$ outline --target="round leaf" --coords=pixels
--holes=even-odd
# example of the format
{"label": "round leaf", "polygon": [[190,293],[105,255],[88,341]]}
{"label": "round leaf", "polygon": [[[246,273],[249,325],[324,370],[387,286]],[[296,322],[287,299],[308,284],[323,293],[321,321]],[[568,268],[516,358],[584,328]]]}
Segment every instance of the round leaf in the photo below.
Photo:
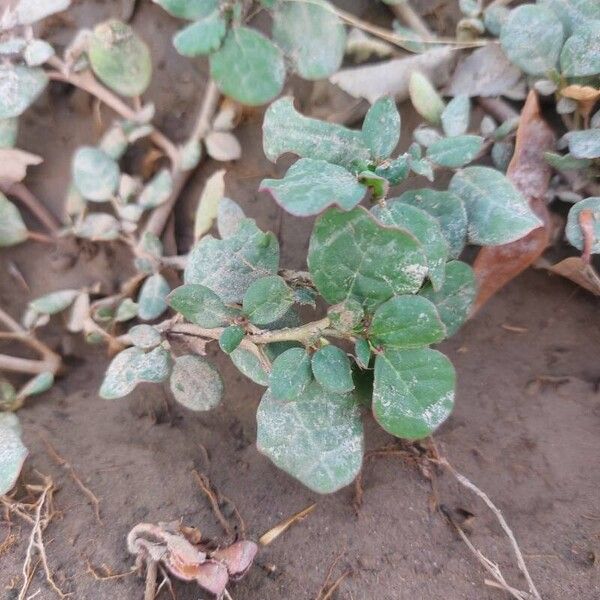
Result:
{"label": "round leaf", "polygon": [[373,396],[373,412],[376,420],[386,431],[399,438],[412,439],[421,439],[431,434],[451,413],[454,402],[455,370],[448,358],[440,352],[427,348],[407,350],[388,349],[383,353],[378,355],[375,362],[375,374]]}
{"label": "round leaf", "polygon": [[[463,249],[466,242],[467,230],[467,214],[462,200],[452,192],[440,191],[424,188],[404,192],[398,199],[399,201],[421,209],[435,217],[448,244],[450,256],[455,258],[459,256]],[[393,204],[391,199],[388,204]]]}
{"label": "round leaf", "polygon": [[153,208],[162,204],[169,198],[173,188],[173,179],[170,170],[165,168],[160,170],[145,186],[138,199],[138,203],[142,208],[147,209]]}
{"label": "round leaf", "polygon": [[214,328],[226,325],[234,318],[240,314],[239,310],[226,306],[219,297],[213,291],[206,287],[198,284],[187,284],[177,288],[167,296],[167,303],[176,311],[182,314],[188,321],[207,328]]}
{"label": "round leaf", "polygon": [[590,197],[576,203],[569,211],[568,220],[565,231],[568,241],[579,250],[584,250],[584,240],[580,222],[582,211],[588,211],[591,215],[591,222],[593,230],[593,242],[591,248],[591,253],[596,254],[600,253],[600,197]]}
{"label": "round leaf", "polygon": [[209,362],[202,358],[194,355],[183,355],[175,359],[170,380],[170,388],[176,400],[188,409],[196,411],[206,411],[216,407],[220,403],[223,392],[223,382],[218,372]]}
{"label": "round leaf", "polygon": [[270,377],[270,389],[275,399],[289,401],[298,398],[312,381],[312,374],[310,357],[303,348],[291,348],[278,356],[273,363],[272,370]]}
{"label": "round leaf", "polygon": [[26,240],[28,236],[28,231],[17,208],[0,192],[0,247],[11,246],[22,242]]}
{"label": "round leaf", "polygon": [[565,136],[568,143],[570,154],[577,159],[592,159],[600,157],[600,128],[568,132]]}
{"label": "round leaf", "polygon": [[338,70],[342,62],[346,43],[346,34],[345,29],[330,3],[323,0],[313,0],[309,2],[283,1],[278,3],[274,12],[272,34],[274,40],[291,59],[294,70],[305,79],[314,80],[327,78]]}
{"label": "round leaf", "polygon": [[341,332],[346,333],[350,333],[361,326],[362,321],[364,317],[364,312],[361,304],[355,300],[350,298],[345,301],[329,308],[327,313],[332,327]]}
{"label": "round leaf", "polygon": [[231,360],[241,373],[259,385],[266,387],[269,385],[269,374],[265,369],[259,358],[250,350],[238,346],[238,347],[229,354]]}
{"label": "round leaf", "polygon": [[348,212],[330,209],[317,220],[310,240],[308,264],[315,286],[328,303],[333,304],[352,298],[360,302],[368,309],[372,309],[394,295],[417,292],[427,272],[427,262],[420,243],[411,233],[395,228],[386,227],[373,218],[365,209],[360,207]]}
{"label": "round leaf", "polygon": [[101,149],[93,147],[85,146],[79,148],[74,155],[72,169],[73,183],[84,198],[94,201],[107,201],[113,196],[118,188],[120,179],[120,171],[117,162]]}
{"label": "round leaf", "polygon": [[264,104],[278,95],[282,90],[285,78],[285,68],[281,51],[264,36],[256,31],[245,27],[238,27],[230,30],[221,48],[210,56],[210,69],[211,75],[223,93],[246,105],[257,105]]}
{"label": "round leaf", "polygon": [[171,357],[168,351],[160,346],[147,353],[136,347],[129,348],[121,352],[114,357],[107,370],[99,392],[101,397],[105,399],[113,399],[127,396],[140,382],[160,383],[168,378],[171,368]]}
{"label": "round leaf", "polygon": [[418,71],[412,71],[409,82],[409,95],[415,110],[432,124],[439,124],[445,107],[443,100],[427,77]]}
{"label": "round leaf", "polygon": [[61,290],[44,295],[30,302],[29,307],[39,314],[44,314],[53,315],[61,312],[71,305],[79,293],[79,290],[68,289],[64,290]]}
{"label": "round leaf", "polygon": [[219,339],[219,345],[223,352],[229,354],[235,350],[240,344],[244,337],[245,333],[244,329],[240,326],[236,325],[231,325],[224,329]]}
{"label": "round leaf", "polygon": [[145,92],[150,82],[152,71],[152,64],[149,50],[146,44],[141,40],[130,26],[118,20],[110,20],[96,26],[89,42],[88,54],[93,71],[104,84],[123,96],[138,96]]}
{"label": "round leaf", "polygon": [[248,287],[257,279],[277,272],[279,261],[279,246],[274,234],[262,232],[251,219],[244,219],[240,224],[235,234],[223,240],[218,240],[209,235],[204,236],[193,248],[189,254],[184,276],[185,283],[196,283],[206,286],[214,292],[226,303],[241,303]]}
{"label": "round leaf", "polygon": [[384,97],[377,100],[370,108],[365,117],[362,128],[362,134],[366,144],[369,148],[374,159],[384,159],[389,157],[396,147],[400,139],[401,119],[395,103],[394,99],[390,97]]}
{"label": "round leaf", "polygon": [[325,389],[331,392],[342,394],[350,392],[354,389],[354,383],[352,377],[351,363],[346,353],[339,347],[332,345],[327,345],[317,351],[312,358],[312,370],[316,381]]}
{"label": "round leaf", "polygon": [[28,453],[26,448],[21,441],[21,431],[17,417],[11,413],[0,413],[0,495],[4,495],[12,489],[16,482]]}
{"label": "round leaf", "polygon": [[526,4],[512,10],[508,18],[502,27],[500,38],[502,47],[509,59],[526,73],[535,76],[542,76],[553,70],[557,64],[564,38],[563,25],[554,12],[545,6]]}
{"label": "round leaf", "polygon": [[147,278],[140,290],[137,302],[139,306],[138,311],[138,315],[141,320],[153,320],[159,317],[168,307],[166,299],[170,291],[170,286],[164,277],[160,274],[156,273]]}
{"label": "round leaf", "polygon": [[91,213],[86,215],[82,221],[77,223],[73,229],[74,233],[77,237],[89,239],[93,241],[111,241],[119,238],[121,227],[120,222],[113,216],[107,213]]}
{"label": "round leaf", "polygon": [[259,279],[250,286],[244,296],[243,303],[243,310],[251,322],[257,325],[265,325],[276,321],[284,316],[292,305],[294,301],[292,290],[287,285],[285,281],[280,276],[274,275]]}
{"label": "round leaf", "polygon": [[439,289],[443,283],[445,274],[445,265],[448,253],[448,245],[436,218],[419,208],[396,200],[388,202],[383,206],[375,206],[372,211],[376,218],[386,225],[393,226],[408,231],[415,236],[422,245],[427,260],[428,270],[428,276],[433,283],[435,288]]}
{"label": "round leaf", "polygon": [[355,343],[355,349],[354,347],[356,361],[359,367],[363,369],[367,369],[368,368],[371,356],[371,348],[369,343],[366,339],[358,338]]}
{"label": "round leaf", "polygon": [[159,331],[154,327],[145,324],[141,324],[133,327],[129,330],[128,334],[134,346],[146,350],[154,348],[160,344],[162,340],[162,337]]}
{"label": "round leaf", "polygon": [[217,9],[219,5],[219,0],[152,0],[173,16],[183,19],[190,20],[200,19],[207,16]]}
{"label": "round leaf", "polygon": [[261,182],[260,191],[267,191],[288,212],[297,216],[304,216],[315,215],[334,204],[345,210],[353,208],[361,201],[367,190],[366,186],[359,183],[355,177],[344,168],[321,160],[303,158],[294,163],[287,172],[283,179],[266,179]]}
{"label": "round leaf", "polygon": [[218,206],[217,223],[218,232],[221,238],[227,238],[234,234],[238,229],[241,222],[245,217],[243,209],[234,201],[224,196],[220,201]]}
{"label": "round leaf", "polygon": [[464,201],[468,216],[468,230],[470,242],[481,245],[496,245],[505,244],[519,239],[543,224],[532,211],[524,198],[503,174],[494,169],[486,167],[468,167],[456,173],[451,181],[449,189]]}
{"label": "round leaf", "polygon": [[435,304],[440,317],[446,328],[448,337],[452,336],[467,319],[476,296],[477,290],[477,284],[472,268],[464,262],[458,261],[451,261],[446,266],[446,276],[444,284],[440,290],[434,291],[431,285],[426,284],[419,293]]}
{"label": "round leaf", "polygon": [[434,304],[425,298],[414,295],[394,297],[378,307],[373,317],[369,331],[369,338],[374,345],[397,348],[417,348],[437,343],[443,340],[446,334],[446,329]]}
{"label": "round leaf", "polygon": [[174,36],[173,41],[174,46],[180,55],[191,57],[209,54],[215,51],[219,48],[226,33],[226,23],[222,16],[216,11],[210,15],[193,23],[181,30]]}
{"label": "round leaf", "polygon": [[315,382],[308,387],[300,398],[292,402],[284,402],[276,399],[269,389],[265,392],[257,412],[257,448],[277,466],[317,493],[332,493],[349,484],[361,469],[363,453],[363,431],[356,400],[352,394],[340,395],[328,392]]}
{"label": "round leaf", "polygon": [[4,64],[0,64],[0,119],[5,119],[19,116],[37,99],[47,85],[48,78],[43,69],[37,68],[31,68],[19,65]]}
{"label": "round leaf", "polygon": [[51,388],[54,382],[54,374],[51,372],[42,372],[35,376],[22,387],[18,395],[23,398],[43,393]]}
{"label": "round leaf", "polygon": [[566,41],[561,51],[560,60],[562,75],[569,77],[583,77],[596,75],[600,73],[600,20],[595,20],[578,27],[573,34]]}
{"label": "round leaf", "polygon": [[484,140],[482,137],[474,135],[461,135],[452,137],[443,138],[435,142],[428,147],[426,156],[433,162],[441,166],[451,168],[457,168],[465,165],[471,162],[479,153],[483,145]]}

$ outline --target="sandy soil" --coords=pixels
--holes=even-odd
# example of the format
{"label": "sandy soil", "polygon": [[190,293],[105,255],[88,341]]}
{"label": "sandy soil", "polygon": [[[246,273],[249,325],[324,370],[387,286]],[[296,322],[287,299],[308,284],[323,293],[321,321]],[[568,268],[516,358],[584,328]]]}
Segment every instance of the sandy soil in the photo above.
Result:
{"label": "sandy soil", "polygon": [[[143,582],[133,575],[118,580],[96,581],[87,570],[87,563],[122,573],[133,565],[124,543],[127,532],[136,522],[181,520],[216,538],[223,535],[192,475],[193,468],[202,472],[234,503],[246,523],[248,538],[255,539],[282,519],[316,501],[312,514],[260,552],[255,569],[230,591],[236,600],[291,600],[316,598],[330,564],[339,557],[333,577],[351,571],[334,596],[339,600],[499,600],[507,595],[484,585],[485,573],[439,512],[429,512],[431,486],[418,470],[397,458],[374,459],[365,469],[363,508],[355,515],[352,487],[326,497],[318,497],[278,470],[255,450],[255,413],[262,389],[247,381],[215,349],[210,349],[226,383],[225,401],[215,412],[195,415],[174,404],[160,386],[140,387],[130,398],[111,402],[98,399],[97,392],[108,359],[103,352],[64,335],[57,326],[50,328],[45,339],[68,355],[69,372],[48,394],[30,403],[20,413],[31,454],[24,473],[25,481],[35,479],[34,469],[51,476],[59,488],[55,501],[60,512],[47,531],[49,563],[59,583],[78,600],[134,600],[143,597]],[[563,280],[530,270],[510,285],[443,347],[457,367],[459,379],[456,411],[435,438],[449,460],[493,498],[511,524],[544,600],[596,600],[600,595],[600,572],[594,558],[600,554],[600,514],[598,457],[600,450],[600,383],[598,301]],[[109,290],[125,278],[131,267],[122,249],[28,244],[0,253],[0,305],[18,316],[29,299],[44,292],[99,281]],[[60,214],[71,152],[77,145],[98,138],[89,118],[89,105],[59,86],[55,87],[23,120],[19,146],[46,156],[46,163],[32,171],[31,188]],[[183,138],[205,76],[201,65],[182,59],[170,48],[169,38],[179,24],[145,1],[136,15],[136,26],[151,43],[157,74],[149,92],[159,110],[158,124],[175,138]],[[260,116],[241,126],[244,159],[228,167],[227,190],[261,226],[280,231],[283,265],[301,268],[312,223],[280,216],[273,203],[255,191],[261,178],[279,172],[263,157],[259,143]],[[453,513],[473,514],[468,525],[472,542],[500,565],[516,588],[526,586],[515,567],[505,536],[485,506],[447,475],[439,475],[439,500]],[[209,160],[197,172],[176,211],[179,249],[189,246],[191,217],[204,177],[218,167]],[[17,543],[0,556],[0,588],[5,599],[14,599],[29,528],[22,526]],[[43,439],[49,440],[99,498],[102,524],[96,522],[92,508],[66,472],[49,455]],[[87,25],[117,11],[112,2],[80,1],[70,15],[78,24]],[[367,418],[367,447],[376,448],[392,441]],[[39,600],[55,598],[38,573],[30,588]],[[202,598],[196,587],[175,583],[179,600]],[[8,275],[10,262],[18,266],[32,290],[23,289]],[[63,23],[54,25],[56,40],[68,39]],[[540,375],[558,379],[535,384]],[[9,528],[0,520],[0,540]]]}

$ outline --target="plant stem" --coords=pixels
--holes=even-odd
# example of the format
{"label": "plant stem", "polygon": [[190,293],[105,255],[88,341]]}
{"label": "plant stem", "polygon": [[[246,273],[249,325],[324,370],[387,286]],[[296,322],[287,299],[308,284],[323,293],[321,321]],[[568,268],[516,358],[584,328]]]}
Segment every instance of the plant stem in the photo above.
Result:
{"label": "plant stem", "polygon": [[[144,229],[144,233],[151,233],[160,237],[176,202],[192,173],[193,169],[183,171],[176,169],[174,173],[173,182],[173,189],[168,199],[162,204],[156,208],[149,218]],[[190,137],[188,142],[199,141],[205,137],[209,130],[212,117],[217,107],[220,96],[220,92],[212,79],[208,83],[200,109]]]}
{"label": "plant stem", "polygon": [[[48,75],[51,80],[61,81],[75,86],[87,92],[97,98],[125,119],[135,120],[137,116],[136,111],[129,106],[105,87],[100,84],[90,72],[78,73],[73,73],[69,72],[65,64],[57,57],[52,57],[47,62],[57,70],[48,72]],[[175,146],[164,134],[155,129],[150,135],[151,140],[164,151],[169,158],[174,168],[178,165],[179,159],[179,152]]]}
{"label": "plant stem", "polygon": [[18,199],[37,219],[41,223],[54,235],[60,229],[61,225],[58,220],[46,207],[39,199],[35,197],[25,185],[21,183],[15,183],[4,188],[5,193]]}

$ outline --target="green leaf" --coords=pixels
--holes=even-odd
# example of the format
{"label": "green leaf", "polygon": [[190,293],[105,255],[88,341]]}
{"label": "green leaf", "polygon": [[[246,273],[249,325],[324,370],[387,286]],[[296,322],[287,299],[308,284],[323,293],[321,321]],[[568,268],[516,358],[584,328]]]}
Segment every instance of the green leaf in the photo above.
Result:
{"label": "green leaf", "polygon": [[467,132],[470,120],[471,104],[469,96],[462,94],[454,97],[447,105],[441,115],[441,123],[445,134],[450,137],[463,135]]}
{"label": "green leaf", "polygon": [[223,392],[223,382],[217,370],[206,359],[193,355],[183,355],[175,359],[170,379],[170,388],[176,400],[188,409],[196,411],[206,411],[214,408],[220,403]]}
{"label": "green leaf", "polygon": [[385,161],[376,167],[374,173],[388,180],[391,185],[397,185],[406,179],[409,173],[410,167],[409,157],[405,154],[390,161]]}
{"label": "green leaf", "polygon": [[217,227],[220,237],[224,239],[233,235],[238,229],[240,224],[245,217],[243,209],[234,201],[224,196],[219,203],[217,214]]}
{"label": "green leaf", "polygon": [[445,105],[440,95],[425,75],[418,71],[412,71],[409,82],[409,93],[413,106],[417,112],[431,123],[438,125],[441,121],[441,116],[444,110]]}
{"label": "green leaf", "polygon": [[142,208],[147,209],[154,208],[164,203],[169,197],[173,189],[173,179],[169,169],[163,168],[146,184],[138,199],[138,203]]}
{"label": "green leaf", "polygon": [[190,322],[206,328],[214,328],[224,326],[240,314],[239,310],[225,305],[216,293],[204,286],[197,284],[189,284],[178,287],[167,296],[167,303],[176,311],[181,314]]}
{"label": "green leaf", "polygon": [[54,383],[54,373],[47,371],[49,372],[42,372],[35,376],[24,385],[19,392],[19,397],[24,398],[43,393],[49,390]]}
{"label": "green leaf", "polygon": [[500,36],[502,27],[508,18],[510,11],[508,7],[501,5],[492,3],[485,9],[483,14],[485,27],[493,36],[498,37]]}
{"label": "green leaf", "polygon": [[54,49],[49,43],[43,40],[35,39],[30,42],[25,49],[23,56],[28,66],[33,67],[39,66],[45,63],[48,59],[54,55]]}
{"label": "green leaf", "polygon": [[345,352],[339,347],[329,344],[318,350],[312,357],[312,371],[316,381],[326,390],[338,394],[344,394],[354,390],[354,385],[350,360]]}
{"label": "green leaf", "polygon": [[263,104],[270,101],[282,91],[285,78],[285,68],[281,51],[269,40],[264,36],[256,31],[245,27],[237,27],[229,31],[221,48],[210,56],[210,70],[211,76],[223,93],[244,104],[253,106]]}
{"label": "green leaf", "polygon": [[330,209],[317,220],[310,240],[308,264],[315,286],[328,303],[333,304],[352,298],[358,300],[368,311],[395,295],[415,292],[420,288],[427,271],[427,262],[421,246],[415,237],[407,231],[383,226],[361,206],[349,212]]}
{"label": "green leaf", "polygon": [[114,357],[107,370],[99,392],[100,396],[105,399],[113,399],[127,396],[140,382],[159,383],[167,379],[171,370],[171,354],[161,346],[146,353],[140,348],[134,347],[124,350]]}
{"label": "green leaf", "polygon": [[144,350],[149,350],[159,345],[162,341],[162,337],[160,333],[156,328],[146,324],[140,324],[130,328],[128,334],[133,345]]}
{"label": "green leaf", "polygon": [[12,148],[15,146],[18,133],[18,118],[8,118],[6,119],[0,119],[0,148]]}
{"label": "green leaf", "polygon": [[574,157],[569,153],[562,155],[550,152],[544,152],[544,159],[554,168],[563,171],[585,169],[591,165],[591,159],[580,159]]}
{"label": "green leaf", "polygon": [[342,62],[346,43],[346,34],[345,29],[330,3],[323,0],[312,0],[308,2],[300,2],[293,0],[282,0],[277,4],[273,14],[273,22],[272,35],[274,40],[290,59],[294,70],[305,79],[313,80],[327,78],[338,70]]}
{"label": "green leaf", "polygon": [[394,99],[390,97],[384,97],[377,100],[370,108],[366,115],[363,123],[362,132],[363,138],[370,151],[373,158],[378,160],[388,158],[392,153],[400,140],[401,119],[395,103]]}
{"label": "green leaf", "polygon": [[[267,158],[274,163],[281,154],[292,153],[302,158],[310,158],[336,164],[353,171],[361,170],[370,160],[370,152],[364,142],[361,132],[351,130],[340,125],[305,117],[294,109],[292,97],[284,97],[273,102],[266,111],[263,126],[263,149]],[[361,169],[355,166],[361,164]]]}
{"label": "green leaf", "polygon": [[243,310],[253,324],[260,325],[265,325],[276,321],[285,315],[294,302],[294,298],[292,290],[288,287],[285,281],[279,275],[272,275],[270,276],[261,278],[253,282],[245,293],[243,300]]}
{"label": "green leaf", "polygon": [[356,361],[359,367],[363,369],[367,369],[369,365],[370,359],[372,354],[370,345],[368,341],[361,338],[357,338],[354,349]]}
{"label": "green leaf", "polygon": [[269,374],[265,369],[259,358],[250,350],[238,346],[235,350],[229,354],[232,361],[241,373],[259,385],[266,387],[269,385]]}
{"label": "green leaf", "polygon": [[551,9],[559,18],[563,24],[565,32],[568,35],[578,27],[584,25],[594,19],[600,19],[600,4],[595,0],[538,0],[538,4],[544,5]]}
{"label": "green leaf", "polygon": [[356,178],[344,168],[326,161],[302,158],[290,167],[283,179],[266,179],[261,182],[260,191],[266,191],[288,212],[297,216],[306,216],[318,214],[330,206],[335,204],[346,210],[353,208],[361,201],[367,190],[366,186],[358,182]]}
{"label": "green leaf", "polygon": [[444,283],[445,265],[448,254],[448,245],[437,219],[420,208],[393,199],[382,205],[375,206],[372,210],[373,215],[385,225],[392,226],[411,233],[421,244],[426,257],[429,277],[437,290]]}
{"label": "green leaf", "polygon": [[13,246],[26,240],[28,236],[28,232],[26,227],[18,210],[12,202],[10,202],[0,191],[0,247]]}
{"label": "green leaf", "polygon": [[361,470],[363,451],[363,432],[358,407],[353,394],[339,395],[326,391],[315,382],[308,387],[302,396],[293,402],[280,401],[267,389],[257,410],[257,448],[277,466],[317,493],[332,493],[350,483]]}
{"label": "green leaf", "polygon": [[21,429],[17,417],[12,413],[3,413],[0,413],[0,495],[6,494],[13,488],[16,483],[24,462],[28,454],[28,450],[23,444],[21,440]]}
{"label": "green leaf", "polygon": [[451,168],[455,168],[463,166],[471,162],[479,153],[483,145],[484,140],[482,137],[474,135],[459,135],[452,137],[444,138],[432,144],[428,147],[426,156],[435,163],[441,166]]}
{"label": "green leaf", "polygon": [[16,3],[15,10],[15,15],[17,24],[22,25],[29,25],[39,21],[55,13],[61,12],[69,7],[71,0],[43,0],[43,3],[38,0],[20,0]]}
{"label": "green leaf", "polygon": [[89,41],[88,54],[93,71],[103,83],[116,92],[124,96],[139,96],[145,92],[150,82],[152,73],[152,63],[148,47],[129,25],[120,21],[113,19],[97,25]]}
{"label": "green leaf", "polygon": [[440,317],[446,328],[448,337],[453,336],[467,319],[476,296],[477,290],[477,284],[472,268],[464,262],[458,261],[452,261],[446,264],[446,275],[444,284],[439,291],[435,291],[430,284],[425,284],[419,294],[430,300],[436,307]]}
{"label": "green leaf", "polygon": [[226,20],[216,11],[206,17],[195,22],[181,30],[174,36],[173,41],[174,46],[180,55],[191,57],[209,54],[219,49],[226,33]]}
{"label": "green leaf", "polygon": [[39,314],[44,314],[53,315],[63,311],[71,305],[79,293],[79,290],[71,289],[64,289],[44,295],[30,302],[29,307]]}
{"label": "green leaf", "polygon": [[309,356],[304,348],[290,348],[282,353],[274,360],[270,377],[270,391],[275,399],[289,401],[296,399],[302,394],[313,379],[311,367],[311,361]]}
{"label": "green leaf", "polygon": [[377,308],[369,330],[369,338],[374,345],[402,349],[422,347],[442,341],[446,335],[446,329],[434,304],[425,298],[415,295],[395,296]]}
{"label": "green leaf", "polygon": [[134,302],[131,298],[125,298],[119,305],[116,312],[115,317],[115,322],[125,322],[137,316],[138,312],[138,304]]}
{"label": "green leaf", "polygon": [[73,183],[81,195],[88,200],[101,202],[109,200],[117,190],[120,178],[120,171],[117,162],[101,149],[89,146],[79,147],[73,158],[72,171]]}
{"label": "green leaf", "polygon": [[202,155],[202,145],[196,140],[191,138],[187,143],[180,147],[180,167],[182,171],[188,171],[194,169],[198,164]]}
{"label": "green leaf", "polygon": [[569,132],[565,137],[568,143],[570,154],[577,159],[592,159],[600,157],[600,128]]}
{"label": "green leaf", "polygon": [[207,180],[204,186],[196,211],[194,227],[194,238],[197,240],[210,230],[217,215],[218,211],[218,207],[223,197],[225,189],[224,177],[225,175],[225,170],[218,170],[211,175]]}
{"label": "green leaf", "polygon": [[[443,234],[448,244],[450,257],[458,257],[465,246],[467,233],[467,214],[462,200],[452,192],[440,191],[424,188],[404,192],[397,200],[421,209],[436,218]],[[388,202],[393,203],[393,199]]]}
{"label": "green leaf", "polygon": [[600,254],[600,197],[590,197],[576,203],[570,210],[568,215],[568,219],[565,231],[566,236],[569,242],[578,249],[584,251],[584,240],[579,220],[582,211],[588,211],[592,213],[593,235],[593,242],[591,248],[591,253],[596,254]]}
{"label": "green leaf", "polygon": [[219,6],[219,0],[152,0],[173,16],[183,19],[192,20],[200,19],[206,17],[215,11]]}
{"label": "green leaf", "polygon": [[274,234],[262,232],[251,219],[244,219],[235,234],[223,240],[218,240],[209,235],[205,236],[194,246],[189,255],[184,275],[184,283],[196,283],[206,286],[214,292],[226,303],[241,303],[248,287],[256,280],[271,274],[276,274],[279,263],[279,246]]}
{"label": "green leaf", "polygon": [[219,345],[222,351],[229,354],[235,350],[240,344],[244,337],[245,333],[244,329],[240,326],[236,325],[231,325],[224,329],[219,338]]}
{"label": "green leaf", "polygon": [[139,306],[138,311],[138,315],[141,320],[153,320],[159,317],[168,307],[166,299],[170,291],[170,286],[164,277],[160,274],[156,273],[147,278],[141,288],[138,297],[137,302]]}
{"label": "green leaf", "polygon": [[527,4],[511,10],[510,15],[502,27],[500,38],[503,49],[510,61],[522,69],[525,73],[535,76],[544,76],[556,68],[564,38],[563,25],[554,12],[544,6]]}
{"label": "green leaf", "polygon": [[332,327],[343,333],[350,333],[357,329],[361,326],[364,316],[364,312],[361,303],[351,298],[346,300],[329,308],[327,313]]}
{"label": "green leaf", "polygon": [[38,98],[48,83],[48,78],[44,70],[40,68],[31,68],[18,65],[4,64],[0,64],[0,119],[5,119],[19,116]]}
{"label": "green leaf", "polygon": [[600,73],[600,20],[595,20],[580,26],[574,32],[566,41],[562,49],[560,56],[561,71],[563,76],[572,77],[583,77],[596,75]]}
{"label": "green leaf", "polygon": [[451,413],[454,401],[455,373],[454,368],[446,356],[439,352],[428,348],[406,350],[388,349],[376,357],[373,397],[373,411],[375,418],[382,428],[396,437],[408,439],[421,439],[431,434]]}
{"label": "green leaf", "polygon": [[542,224],[532,211],[524,198],[507,178],[495,169],[474,166],[466,168],[456,173],[450,182],[449,190],[464,200],[469,222],[468,229],[469,239],[472,243],[480,245],[501,245],[517,240]]}

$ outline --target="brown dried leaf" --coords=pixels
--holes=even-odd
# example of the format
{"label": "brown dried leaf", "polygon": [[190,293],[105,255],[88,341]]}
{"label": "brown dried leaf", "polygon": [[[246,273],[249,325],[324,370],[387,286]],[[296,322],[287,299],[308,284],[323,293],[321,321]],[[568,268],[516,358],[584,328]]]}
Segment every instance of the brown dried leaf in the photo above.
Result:
{"label": "brown dried leaf", "polygon": [[494,294],[533,263],[543,253],[549,242],[550,219],[548,210],[543,199],[548,188],[552,172],[551,168],[544,159],[544,152],[554,149],[555,139],[553,131],[541,116],[537,93],[532,89],[523,108],[517,133],[515,151],[506,175],[527,199],[532,209],[544,222],[545,226],[534,230],[524,237],[509,244],[481,248],[474,263],[474,270],[479,284],[477,297],[473,309],[473,315]]}
{"label": "brown dried leaf", "polygon": [[218,550],[213,553],[211,557],[224,563],[231,578],[235,580],[242,578],[247,572],[251,566],[258,550],[258,546],[253,542],[247,540],[243,540],[232,544],[229,546]]}
{"label": "brown dried leaf", "polygon": [[266,546],[273,542],[276,539],[290,527],[297,522],[301,520],[313,511],[316,506],[316,502],[304,509],[296,513],[290,517],[284,520],[268,531],[259,538],[259,544],[262,546]]}
{"label": "brown dried leaf", "polygon": [[562,96],[576,100],[579,104],[579,108],[585,120],[587,120],[600,96],[600,90],[590,86],[587,86],[574,84],[565,87],[560,92]]}
{"label": "brown dried leaf", "polygon": [[550,272],[569,279],[581,287],[589,291],[596,296],[600,296],[600,277],[593,267],[585,262],[581,257],[574,256],[565,259],[554,265],[547,267]]}

